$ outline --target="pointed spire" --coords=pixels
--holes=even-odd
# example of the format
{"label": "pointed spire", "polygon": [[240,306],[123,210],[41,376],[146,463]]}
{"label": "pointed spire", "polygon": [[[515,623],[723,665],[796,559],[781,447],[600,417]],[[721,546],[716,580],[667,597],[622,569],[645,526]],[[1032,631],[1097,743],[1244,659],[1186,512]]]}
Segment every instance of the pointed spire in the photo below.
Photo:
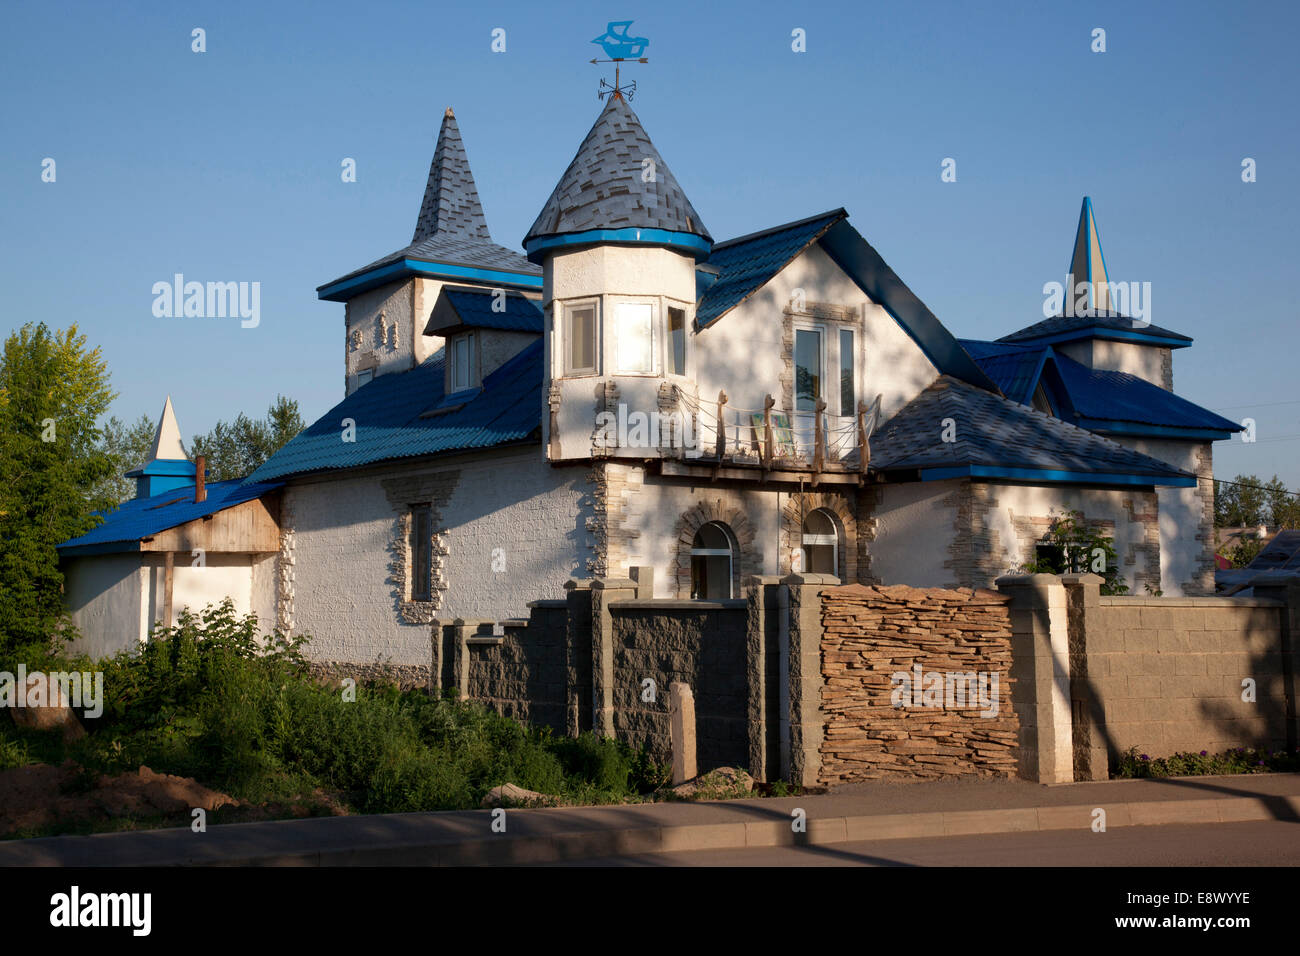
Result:
{"label": "pointed spire", "polygon": [[452,109],[448,107],[443,118],[424,196],[412,242],[420,242],[435,234],[491,241],[490,236],[465,149]]}
{"label": "pointed spire", "polygon": [[188,460],[181,438],[170,396],[168,396],[158,424],[146,462],[157,460]]}
{"label": "pointed spire", "polygon": [[1111,308],[1107,273],[1090,197],[1084,196],[1070,264],[1071,288],[1067,294],[1074,300],[1074,285],[1085,281],[1089,283],[1088,311],[1110,312]]}

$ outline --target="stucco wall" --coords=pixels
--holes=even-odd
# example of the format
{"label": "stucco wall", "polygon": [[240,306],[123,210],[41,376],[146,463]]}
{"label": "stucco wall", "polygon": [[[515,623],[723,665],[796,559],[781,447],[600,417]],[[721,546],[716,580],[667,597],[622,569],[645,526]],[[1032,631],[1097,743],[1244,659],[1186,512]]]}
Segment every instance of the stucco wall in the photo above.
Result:
{"label": "stucco wall", "polygon": [[[871,400],[878,393],[882,395],[882,420],[890,417],[938,377],[937,371],[917,345],[882,307],[875,303],[816,245],[806,250],[745,301],[694,337],[700,394],[711,401],[720,389],[727,390],[732,406],[762,410],[764,396],[771,392],[781,406],[780,380],[790,347],[784,340],[784,310],[789,307],[797,289],[802,289],[805,303],[823,303],[857,307],[862,313],[859,327],[859,399]],[[827,388],[831,414],[838,411],[838,336],[832,333],[839,325],[827,325],[826,348]]]}
{"label": "stucco wall", "polygon": [[[356,372],[371,367],[376,375],[413,368],[413,313],[414,279],[388,284],[365,292],[348,301],[345,307],[345,390],[348,395],[357,387]],[[378,321],[382,312],[385,323],[397,323],[397,334],[392,344],[377,341]],[[360,332],[360,346],[354,349],[352,343],[354,330]]]}
{"label": "stucco wall", "polygon": [[871,573],[884,584],[908,584],[918,587],[954,587],[958,584],[954,570],[946,566],[949,559],[948,546],[953,538],[957,512],[954,494],[963,483],[954,480],[876,486],[875,537],[869,546]]}
{"label": "stucco wall", "polygon": [[1157,487],[1160,511],[1161,565],[1162,590],[1168,596],[1212,594],[1214,565],[1213,486],[1212,477],[1212,443],[1112,436],[1119,443],[1196,475],[1201,479],[1194,488]]}
{"label": "stucco wall", "polygon": [[206,554],[203,566],[194,565],[192,556],[184,553],[176,555],[173,573],[173,613],[176,618],[186,606],[195,614],[200,614],[209,604],[218,604],[227,597],[231,597],[237,615],[242,616],[252,611],[252,563],[248,554]]}
{"label": "stucco wall", "polygon": [[1168,349],[1132,343],[1103,340],[1086,340],[1081,342],[1063,343],[1054,347],[1069,357],[1091,368],[1118,371],[1134,375],[1168,390],[1172,390],[1172,365]]}
{"label": "stucco wall", "polygon": [[[398,524],[406,515],[406,507],[396,508],[382,482],[452,472],[450,497],[439,505],[436,532],[446,553],[440,556],[444,603],[432,612],[442,620],[456,617],[498,619],[525,616],[529,600],[562,597],[562,583],[582,568],[589,554],[590,493],[586,469],[555,469],[545,463],[535,445],[521,450],[480,457],[373,469],[349,477],[295,482],[285,491],[294,543],[293,607],[295,632],[314,635],[307,653],[317,659],[368,662],[381,657],[403,665],[427,663],[428,623],[404,620],[394,582],[394,563],[410,560]],[[389,548],[400,540],[400,556]]]}
{"label": "stucco wall", "polygon": [[73,621],[83,636],[69,647],[73,653],[86,653],[93,657],[102,657],[136,646],[144,634],[140,627],[142,586],[141,557],[138,553],[118,555],[102,555],[68,559],[63,563],[65,600]]}

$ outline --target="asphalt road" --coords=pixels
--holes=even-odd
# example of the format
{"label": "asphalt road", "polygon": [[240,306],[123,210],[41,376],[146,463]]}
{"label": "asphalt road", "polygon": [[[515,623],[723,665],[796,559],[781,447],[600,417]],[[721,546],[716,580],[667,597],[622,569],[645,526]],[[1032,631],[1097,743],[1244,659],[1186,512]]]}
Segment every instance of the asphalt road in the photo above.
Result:
{"label": "asphalt road", "polygon": [[1245,823],[1122,827],[1103,833],[1076,831],[1025,832],[956,837],[873,841],[804,847],[767,847],[744,849],[694,851],[575,861],[562,865],[583,866],[962,866],[1143,866],[1166,867],[1211,866],[1300,866],[1300,823],[1270,821]]}

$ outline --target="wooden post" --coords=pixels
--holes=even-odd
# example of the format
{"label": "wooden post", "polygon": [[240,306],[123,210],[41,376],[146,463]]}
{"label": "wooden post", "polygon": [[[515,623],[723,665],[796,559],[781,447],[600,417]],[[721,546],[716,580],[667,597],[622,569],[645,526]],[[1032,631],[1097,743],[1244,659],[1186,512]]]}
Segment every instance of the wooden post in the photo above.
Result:
{"label": "wooden post", "polygon": [[693,693],[689,685],[681,682],[672,682],[669,687],[670,731],[672,755],[672,784],[676,785],[697,777],[696,746],[696,726]]}
{"label": "wooden post", "polygon": [[763,465],[765,469],[771,469],[774,455],[774,448],[773,433],[771,421],[771,412],[776,400],[769,394],[765,397],[763,414],[765,435]]}
{"label": "wooden post", "polygon": [[865,426],[865,417],[867,410],[865,402],[859,401],[857,412],[857,425],[860,461],[860,473],[866,475],[868,471],[870,453]]}
{"label": "wooden post", "polygon": [[720,389],[717,402],[717,417],[716,456],[719,462],[724,458],[726,445],[725,432],[724,408],[729,398],[725,391]]}
{"label": "wooden post", "polygon": [[164,626],[170,628],[173,622],[173,590],[174,568],[174,552],[168,550],[165,555],[164,594],[164,613],[163,618]]}
{"label": "wooden post", "polygon": [[813,469],[812,487],[817,487],[817,477],[824,468],[824,450],[825,436],[823,420],[823,414],[827,406],[824,399],[818,398],[815,409]]}

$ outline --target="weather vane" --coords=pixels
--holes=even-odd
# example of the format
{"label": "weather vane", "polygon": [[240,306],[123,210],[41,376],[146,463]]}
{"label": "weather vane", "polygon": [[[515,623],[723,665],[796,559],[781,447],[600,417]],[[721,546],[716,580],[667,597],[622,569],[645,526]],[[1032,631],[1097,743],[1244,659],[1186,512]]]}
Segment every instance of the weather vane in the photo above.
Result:
{"label": "weather vane", "polygon": [[626,87],[620,86],[620,68],[622,63],[627,62],[648,63],[648,58],[641,56],[649,42],[648,38],[628,37],[627,32],[633,21],[609,21],[605,34],[590,41],[601,46],[610,59],[604,60],[593,58],[590,62],[594,64],[611,62],[615,64],[615,83],[611,86],[602,78],[600,82],[599,98],[611,95],[631,100],[635,92],[636,84],[634,80]]}

